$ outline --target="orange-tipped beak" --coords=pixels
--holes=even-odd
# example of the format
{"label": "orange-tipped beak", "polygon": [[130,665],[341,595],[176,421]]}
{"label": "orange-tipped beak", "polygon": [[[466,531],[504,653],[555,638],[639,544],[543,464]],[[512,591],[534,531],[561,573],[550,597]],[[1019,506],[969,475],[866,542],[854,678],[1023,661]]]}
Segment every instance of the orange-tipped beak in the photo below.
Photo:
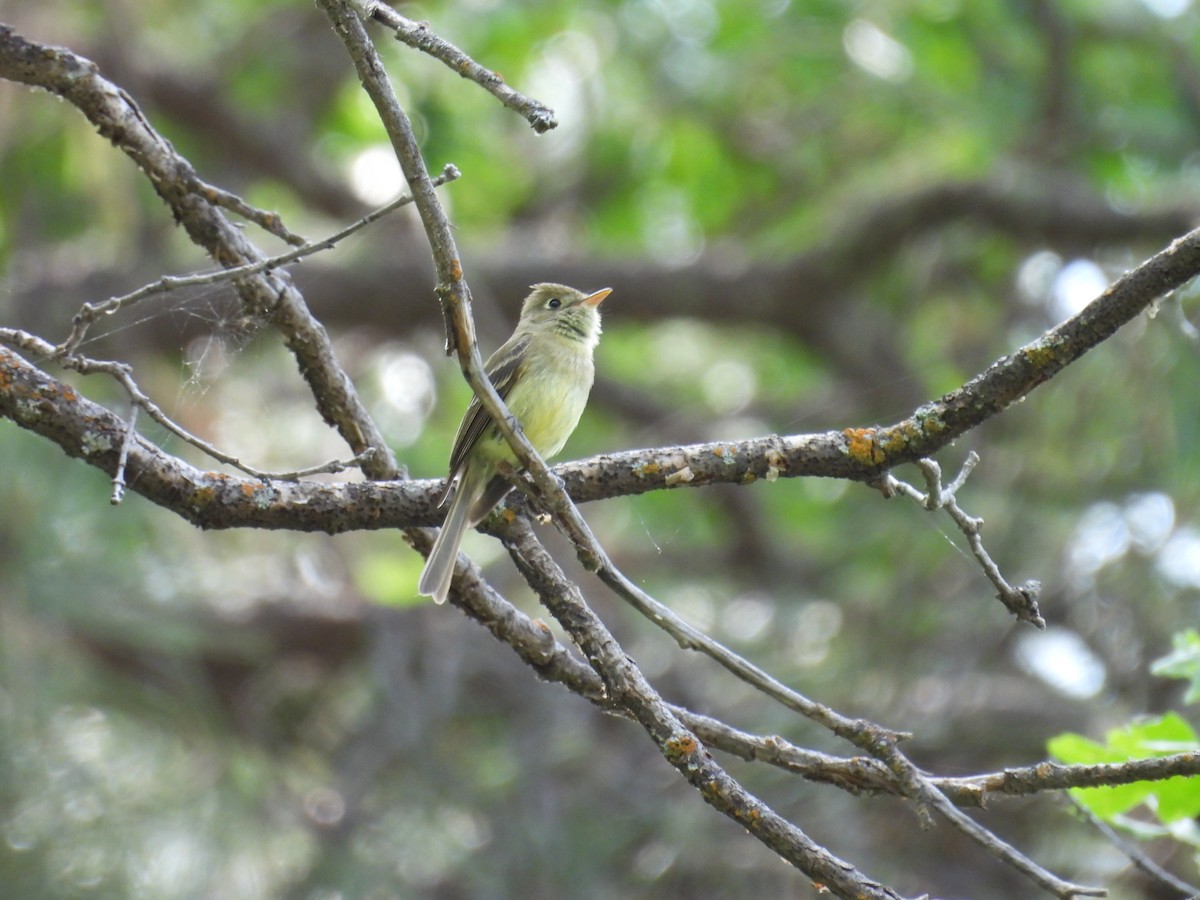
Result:
{"label": "orange-tipped beak", "polygon": [[585,298],[581,302],[592,307],[596,307],[612,292],[612,288],[603,288],[593,293]]}

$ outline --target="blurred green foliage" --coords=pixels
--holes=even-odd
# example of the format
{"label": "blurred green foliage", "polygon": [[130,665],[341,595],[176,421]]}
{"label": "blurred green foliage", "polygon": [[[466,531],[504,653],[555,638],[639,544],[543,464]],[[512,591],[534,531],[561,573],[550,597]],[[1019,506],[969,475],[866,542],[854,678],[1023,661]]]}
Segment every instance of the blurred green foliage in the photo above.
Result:
{"label": "blurred green foliage", "polygon": [[[1048,744],[1051,755],[1066,764],[1092,765],[1102,763],[1117,763],[1200,750],[1200,742],[1194,728],[1177,713],[1169,714],[1108,731],[1103,745],[1077,734],[1063,734],[1052,739]],[[1163,826],[1195,818],[1200,812],[1200,788],[1194,778],[1177,777],[1154,783],[1141,782],[1113,787],[1072,789],[1072,794],[1093,813],[1108,821],[1119,820],[1125,813],[1144,804],[1152,816]],[[1171,834],[1168,827],[1158,829],[1159,834]],[[1187,831],[1178,831],[1182,838]]]}
{"label": "blurred green foliage", "polygon": [[1183,699],[1183,703],[1195,703],[1200,700],[1200,634],[1194,629],[1188,629],[1174,635],[1172,652],[1156,660],[1151,667],[1152,673],[1164,677],[1183,679],[1189,682],[1188,690]]}

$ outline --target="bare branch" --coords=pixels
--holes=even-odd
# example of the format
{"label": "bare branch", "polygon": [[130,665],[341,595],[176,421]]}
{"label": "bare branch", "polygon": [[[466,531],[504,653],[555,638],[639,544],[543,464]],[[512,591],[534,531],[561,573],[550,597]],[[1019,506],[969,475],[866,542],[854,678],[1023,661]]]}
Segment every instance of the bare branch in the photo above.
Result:
{"label": "bare branch", "polygon": [[[1074,788],[1116,786],[1142,781],[1156,781],[1200,775],[1200,751],[1191,751],[1168,756],[1092,765],[1063,765],[1045,761],[1034,765],[967,777],[929,777],[935,787],[959,807],[985,807],[992,796],[1015,797]],[[764,762],[817,783],[829,784],[856,794],[902,794],[902,787],[888,769],[877,760],[865,757],[842,758],[799,748],[777,735],[757,735],[734,728],[723,722],[683,709],[676,712],[705,743],[746,760]]]}
{"label": "bare branch", "polygon": [[538,541],[526,519],[516,519],[507,530],[505,542],[514,561],[542,601],[579,646],[603,680],[614,703],[628,711],[646,730],[669,763],[695,787],[706,802],[747,829],[751,834],[816,881],[840,897],[897,897],[894,891],[866,878],[848,863],[838,859],[742,787],[724,771],[651,686],[582,597],[577,586],[570,582]]}
{"label": "bare branch", "polygon": [[[145,173],[158,193],[193,240],[225,268],[262,261],[262,255],[197,187],[199,180],[192,166],[154,130],[131,97],[99,74],[95,65],[68,50],[26,40],[8,26],[0,25],[0,77],[48,90],[74,104],[104,136],[131,158]],[[327,333],[308,311],[300,294],[284,272],[264,273],[238,278],[236,285],[246,307],[255,315],[268,314],[291,350],[325,420],[336,428],[357,456],[370,447],[376,450],[364,471],[371,477],[390,477],[397,472],[394,456],[338,361]]]}
{"label": "bare branch", "polygon": [[[596,571],[601,580],[636,610],[675,638],[684,649],[694,649],[708,656],[742,680],[786,706],[815,721],[879,759],[898,782],[903,795],[918,802],[917,811],[924,824],[931,825],[926,807],[933,808],[987,851],[1056,896],[1066,898],[1081,895],[1104,895],[1104,890],[1064,881],[1036,864],[1025,855],[961,812],[944,794],[899,751],[897,744],[904,736],[861,719],[851,720],[787,687],[761,669],[688,624],[636,586],[611,561],[566,494],[553,497],[555,519],[574,542],[585,567]],[[523,574],[549,608],[555,610],[547,590],[538,587],[538,571],[514,555]],[[526,519],[516,518],[503,531],[507,543],[530,528]],[[557,565],[543,551],[540,555],[545,573],[555,572]],[[564,580],[556,588],[578,592],[578,588]],[[768,842],[782,856],[793,858]]]}
{"label": "bare branch", "polygon": [[434,191],[409,118],[399,104],[374,46],[348,0],[316,0],[345,44],[365,90],[375,106],[391,142],[411,191],[429,241],[439,281],[437,288],[447,326],[447,350],[456,354],[465,379],[543,497],[552,498],[556,506],[572,506],[562,486],[524,435],[514,424],[515,420],[486,376],[472,317],[470,289],[465,279],[452,229]]}
{"label": "bare branch", "polygon": [[[235,468],[261,481],[282,480],[294,480],[312,474],[342,471],[352,466],[360,467],[369,462],[375,451],[371,447],[352,460],[327,462],[295,472],[277,474],[253,468],[190,432],[172,419],[142,391],[132,376],[132,368],[127,364],[114,361],[104,361],[75,355],[59,358],[62,367],[84,374],[105,374],[117,381],[128,394],[135,409],[140,407],[157,423],[171,433],[218,461]],[[56,348],[42,339],[14,329],[0,328],[0,340],[39,355],[50,357],[56,356]],[[129,422],[114,476],[113,504],[119,503],[125,487],[124,475],[136,414]]]}
{"label": "bare branch", "polygon": [[298,247],[306,245],[305,239],[287,229],[278,213],[257,209],[234,193],[207,183],[197,177],[195,181],[195,190],[214,204],[235,213],[289,244]]}
{"label": "bare branch", "polygon": [[1171,890],[1178,891],[1184,900],[1196,900],[1200,895],[1200,888],[1180,879],[1156,863],[1135,845],[1124,838],[1115,830],[1070,795],[1066,795],[1066,801],[1116,848],[1131,860],[1133,865],[1154,880]]}
{"label": "bare branch", "polygon": [[427,23],[411,21],[380,1],[366,4],[366,14],[394,31],[396,39],[441,61],[465,79],[475,82],[495,96],[507,107],[517,112],[525,118],[537,133],[544,133],[558,126],[554,112],[543,104],[509,87],[498,73],[487,69],[475,61],[460,49],[432,32]]}
{"label": "bare branch", "polygon": [[112,478],[113,488],[110,500],[111,505],[118,505],[122,502],[126,486],[125,473],[129,450],[136,432],[136,423],[139,406],[132,405],[130,412],[125,438],[122,443],[118,458],[116,472]]}
{"label": "bare branch", "polygon": [[[914,411],[909,417],[891,426],[786,436],[772,435],[754,439],[624,451],[558,465],[555,470],[576,503],[667,489],[666,477],[687,467],[692,480],[678,480],[670,489],[693,488],[720,483],[746,484],[802,476],[846,478],[870,482],[894,466],[932,455],[968,430],[989,419],[1055,375],[1164,294],[1180,286],[1200,272],[1200,231],[1193,231],[1122,277],[1082,312],[996,363],[955,391]],[[413,519],[381,518],[333,496],[326,501],[341,506],[338,529],[396,527],[437,524],[440,520],[431,503],[409,512]],[[69,404],[53,409],[63,423],[48,432],[71,443],[70,433],[80,413]],[[271,517],[260,521],[260,527],[302,528],[284,508],[275,508]],[[215,516],[207,527],[228,527],[222,521],[235,521],[240,513],[232,509],[229,516]],[[440,480],[415,483],[431,497],[440,487]],[[171,502],[167,506],[189,516]]]}
{"label": "bare branch", "polygon": [[968,455],[957,477],[948,487],[943,487],[940,466],[932,459],[920,459],[915,463],[926,480],[927,492],[923,493],[911,485],[889,474],[885,475],[880,485],[886,497],[900,492],[930,511],[945,510],[967,539],[972,553],[988,578],[997,589],[997,596],[1016,617],[1041,629],[1045,629],[1045,621],[1040,614],[1037,603],[1041,588],[1040,582],[1031,579],[1015,589],[1009,585],[983,545],[981,535],[984,519],[970,516],[957,504],[956,494],[980,460],[973,450]]}
{"label": "bare branch", "polygon": [[[788,687],[763,670],[685,621],[671,610],[638,587],[614,565],[574,506],[569,503],[553,506],[550,511],[576,545],[582,562],[618,595],[643,616],[672,637],[681,648],[696,651],[712,659],[736,677],[788,708],[821,725],[833,733],[868,751],[881,744],[893,745],[908,736],[860,719],[850,719]],[[504,538],[514,525],[510,525],[497,532]],[[543,498],[533,495],[541,503]]]}
{"label": "bare branch", "polygon": [[[675,719],[581,599],[576,588],[563,579],[557,565],[537,544],[525,521],[517,520],[510,528],[509,543],[519,539],[522,548],[515,554],[526,578],[535,587],[551,578],[561,584],[553,600],[543,592],[543,601],[570,632],[604,680],[609,692],[634,714],[670,762],[697,787],[708,802],[751,829],[756,836],[806,872],[828,883],[843,896],[895,897],[893,892],[861,877],[852,867],[834,858],[787,822],[766,808],[716,767],[697,740]],[[567,507],[578,519],[578,511],[525,438],[513,428],[510,415],[484,374],[470,312],[470,299],[450,227],[431,188],[408,118],[400,107],[362,24],[344,0],[317,0],[344,41],[366,89],[383,120],[411,188],[428,235],[440,281],[438,289],[451,326],[448,335],[469,383],[546,498],[551,497],[557,508]],[[464,569],[460,561],[452,597],[460,588]],[[531,555],[537,559],[536,565],[526,562]]]}
{"label": "bare branch", "polygon": [[[377,209],[334,234],[320,240],[304,243],[294,249],[270,258],[230,268],[184,276],[165,276],[132,292],[101,303],[86,303],[74,317],[72,331],[57,349],[57,354],[72,355],[85,338],[90,325],[103,316],[109,316],[148,297],[185,287],[216,284],[285,267],[313,254],[333,248],[346,238],[388,214],[412,202],[412,196],[404,195]],[[457,168],[448,164],[432,183],[439,186],[458,179],[461,175]]]}
{"label": "bare branch", "polygon": [[1200,751],[1191,751],[1166,756],[1092,765],[1062,765],[1050,762],[1043,762],[1033,766],[1007,769],[1001,772],[958,778],[940,779],[939,786],[953,795],[963,790],[985,795],[998,794],[1013,796],[1029,795],[1049,790],[1122,785],[1140,781],[1157,781],[1175,777],[1188,777],[1200,775]]}
{"label": "bare branch", "polygon": [[1069,898],[1079,896],[1105,896],[1108,892],[1103,888],[1077,884],[1059,878],[1041,867],[1015,848],[1000,839],[992,832],[977,823],[950,802],[941,792],[934,790],[930,794],[938,810],[952,825],[985,848],[989,853],[1023,874],[1040,887],[1059,898]]}

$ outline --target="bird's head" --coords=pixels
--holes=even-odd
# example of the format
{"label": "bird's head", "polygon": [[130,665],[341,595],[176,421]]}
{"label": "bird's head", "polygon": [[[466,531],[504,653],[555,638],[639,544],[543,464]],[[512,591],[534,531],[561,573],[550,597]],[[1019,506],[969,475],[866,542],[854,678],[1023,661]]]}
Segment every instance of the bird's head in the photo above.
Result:
{"label": "bird's head", "polygon": [[533,286],[522,307],[519,330],[538,332],[547,331],[592,345],[598,341],[601,329],[599,305],[611,292],[611,288],[604,288],[589,294],[567,286],[551,283],[540,283]]}

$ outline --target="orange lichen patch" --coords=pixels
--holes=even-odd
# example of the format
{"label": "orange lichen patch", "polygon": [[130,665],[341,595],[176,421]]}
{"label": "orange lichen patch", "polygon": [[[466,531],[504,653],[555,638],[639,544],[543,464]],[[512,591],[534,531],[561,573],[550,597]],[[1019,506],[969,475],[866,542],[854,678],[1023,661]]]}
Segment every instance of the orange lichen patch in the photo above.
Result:
{"label": "orange lichen patch", "polygon": [[644,477],[658,474],[662,471],[662,467],[658,463],[650,462],[636,467],[633,471],[636,476],[640,477]]}
{"label": "orange lichen patch", "polygon": [[667,740],[665,747],[668,754],[672,759],[676,759],[685,757],[695,753],[699,746],[696,740],[688,734],[680,738]]}
{"label": "orange lichen patch", "polygon": [[842,433],[847,442],[847,452],[852,458],[861,463],[875,465],[882,464],[886,459],[886,455],[878,442],[878,432],[874,429],[847,429]]}
{"label": "orange lichen patch", "polygon": [[931,405],[918,409],[913,417],[917,425],[925,435],[936,435],[946,431],[947,425],[935,406]]}
{"label": "orange lichen patch", "polygon": [[921,425],[913,420],[906,420],[893,427],[881,430],[876,433],[876,440],[880,453],[885,457],[890,454],[900,451],[912,441],[919,439],[923,436]]}
{"label": "orange lichen patch", "polygon": [[760,821],[762,816],[761,810],[756,806],[751,806],[744,808],[735,808],[733,811],[734,816],[741,821],[747,823],[747,827],[752,826]]}
{"label": "orange lichen patch", "polygon": [[250,483],[245,483],[241,485],[241,491],[245,497],[251,496],[258,490],[258,486]]}
{"label": "orange lichen patch", "polygon": [[463,274],[460,261],[456,258],[451,260],[451,278],[455,281],[461,281]]}
{"label": "orange lichen patch", "polygon": [[515,511],[509,508],[505,508],[501,513],[501,519],[507,524],[512,524],[517,518]]}
{"label": "orange lichen patch", "polygon": [[723,801],[720,788],[720,784],[715,780],[710,780],[704,783],[701,789],[703,796],[709,799],[713,799]]}

